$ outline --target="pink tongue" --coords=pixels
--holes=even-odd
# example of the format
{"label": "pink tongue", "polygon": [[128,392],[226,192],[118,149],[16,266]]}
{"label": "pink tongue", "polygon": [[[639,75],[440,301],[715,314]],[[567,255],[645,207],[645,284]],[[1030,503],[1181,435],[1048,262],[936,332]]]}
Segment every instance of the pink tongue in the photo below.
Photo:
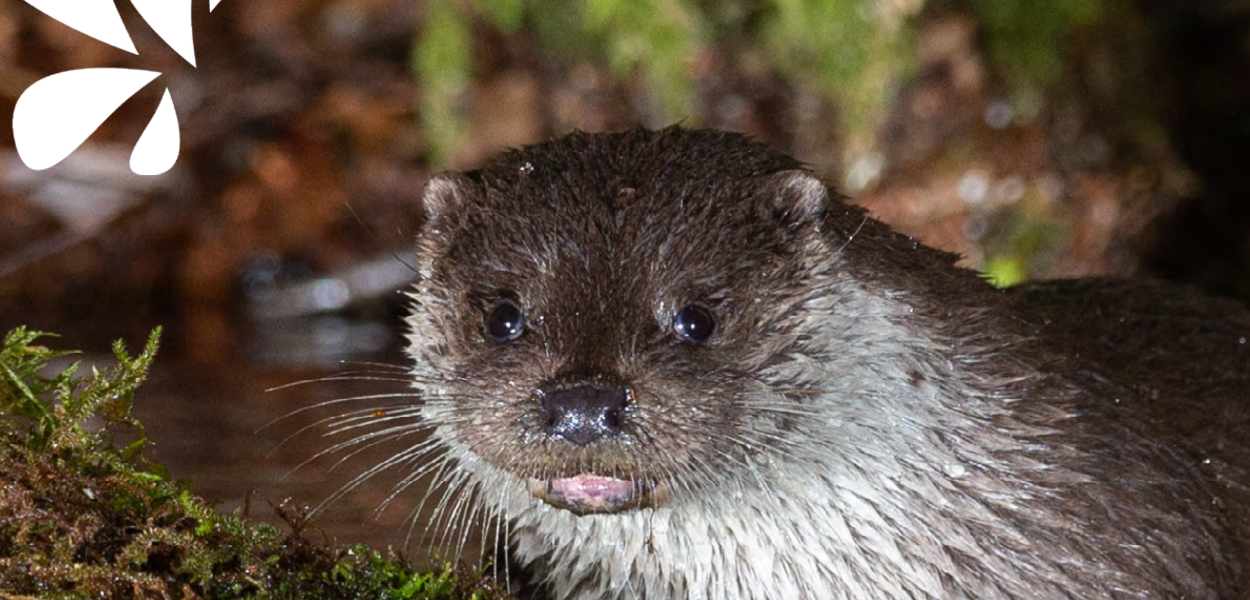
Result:
{"label": "pink tongue", "polygon": [[571,478],[556,479],[550,480],[550,491],[555,495],[563,498],[568,501],[586,505],[590,507],[607,507],[616,505],[630,498],[633,494],[635,487],[632,482],[617,479],[586,474],[582,474]]}

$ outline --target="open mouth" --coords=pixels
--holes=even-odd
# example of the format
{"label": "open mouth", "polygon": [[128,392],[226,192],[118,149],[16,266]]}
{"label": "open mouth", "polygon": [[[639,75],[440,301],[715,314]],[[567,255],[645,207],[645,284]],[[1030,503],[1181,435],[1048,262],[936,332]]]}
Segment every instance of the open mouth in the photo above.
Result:
{"label": "open mouth", "polygon": [[578,515],[614,513],[635,509],[658,506],[668,499],[667,488],[663,486],[585,473],[573,477],[542,480],[529,479],[529,490],[532,495],[552,506],[568,510]]}

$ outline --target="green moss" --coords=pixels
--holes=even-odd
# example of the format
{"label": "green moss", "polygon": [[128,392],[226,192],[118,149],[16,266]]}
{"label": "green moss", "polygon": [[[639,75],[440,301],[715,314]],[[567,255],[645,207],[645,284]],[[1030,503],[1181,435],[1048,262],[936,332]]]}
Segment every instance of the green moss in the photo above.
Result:
{"label": "green moss", "polygon": [[471,26],[476,19],[511,33],[528,26],[550,59],[587,58],[605,66],[620,79],[637,75],[652,93],[659,122],[667,123],[694,115],[694,86],[689,67],[702,47],[705,28],[700,12],[683,0],[590,0],[582,3],[563,0],[538,0],[523,5],[515,0],[478,0],[474,2],[438,1],[426,3],[424,16],[413,45],[412,68],[420,88],[421,124],[427,135],[431,163],[444,165],[464,130],[464,106],[473,69]]}
{"label": "green moss", "polygon": [[1036,277],[1038,273],[1046,272],[1045,262],[1054,258],[1068,242],[1071,225],[1070,220],[1053,206],[1034,197],[1026,199],[1015,211],[1004,213],[1005,222],[998,227],[1002,230],[989,236],[984,243],[986,255],[984,270],[988,280],[997,287],[1008,287]]}
{"label": "green moss", "polygon": [[[433,573],[413,570],[397,557],[360,546],[339,550],[310,542],[301,535],[307,519],[296,512],[285,517],[289,531],[247,521],[237,514],[220,514],[190,491],[186,483],[171,481],[164,469],[142,457],[146,440],[142,426],[130,413],[137,386],[143,381],[158,347],[159,330],[155,331],[137,356],[131,357],[121,343],[115,344],[116,367],[81,374],[78,362],[53,375],[44,375],[50,361],[69,355],[35,343],[43,334],[19,328],[6,335],[0,353],[0,475],[0,598],[195,598],[314,599],[318,598],[443,599],[507,597],[489,579],[446,566]],[[135,441],[119,446],[116,442],[122,435]]]}
{"label": "green moss", "polygon": [[837,105],[842,115],[840,124],[848,146],[862,150],[869,146],[890,102],[893,89],[898,87],[915,62],[911,52],[912,31],[908,19],[923,4],[919,2],[884,3],[873,0],[775,0],[763,15],[763,33],[760,42],[772,63],[791,80]]}
{"label": "green moss", "polygon": [[1028,279],[1028,271],[1022,260],[1014,256],[1001,256],[987,260],[984,268],[984,272],[987,279],[992,285],[1001,288],[1011,287]]}
{"label": "green moss", "polygon": [[697,127],[708,111],[698,96],[698,64],[708,56],[728,53],[732,63],[753,64],[786,77],[795,90],[838,107],[840,133],[846,147],[856,152],[870,147],[892,98],[916,64],[916,17],[929,9],[970,14],[979,24],[982,42],[1022,112],[1035,114],[1063,73],[1078,34],[1120,5],[1109,0],[1056,0],[1028,2],[899,0],[892,2],[869,0],[742,0],[723,3],[704,0],[588,0],[580,3],[567,0],[437,0],[428,2],[413,45],[413,67],[420,90],[421,119],[433,165],[442,166],[464,130],[463,106],[473,71],[473,25],[489,25],[509,34],[520,33],[530,36],[547,62],[556,65],[587,61],[607,68],[619,80],[634,78],[644,84],[652,101],[641,110],[653,125],[678,122]]}
{"label": "green moss", "polygon": [[1041,102],[1041,97],[1048,88],[1059,81],[1066,62],[1071,59],[1070,52],[1075,32],[1080,28],[1094,23],[1103,14],[1104,0],[1057,0],[1004,2],[1000,0],[969,0],[969,5],[985,33],[991,55],[1009,81],[1017,102],[1028,108]]}
{"label": "green moss", "polygon": [[460,139],[463,127],[463,106],[468,89],[472,67],[472,42],[468,17],[458,2],[436,1],[426,4],[426,13],[420,35],[411,56],[412,68],[420,85],[419,100],[422,128],[428,137],[429,158],[433,164],[445,164],[452,149]]}

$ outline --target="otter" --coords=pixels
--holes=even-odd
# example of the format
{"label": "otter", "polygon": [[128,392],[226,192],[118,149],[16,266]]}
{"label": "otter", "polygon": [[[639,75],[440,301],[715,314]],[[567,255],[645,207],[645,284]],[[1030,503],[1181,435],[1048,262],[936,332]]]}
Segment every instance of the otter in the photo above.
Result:
{"label": "otter", "polygon": [[796,160],[736,133],[671,128],[570,136],[502,154],[480,170],[434,176],[425,193],[408,338],[420,422],[431,438],[407,452],[460,497],[442,508],[484,522],[536,591],[561,599],[1193,599],[1250,598],[1250,310],[1160,283],[1107,279],[1056,280],[999,290],[946,254],[893,231],[841,197]]}

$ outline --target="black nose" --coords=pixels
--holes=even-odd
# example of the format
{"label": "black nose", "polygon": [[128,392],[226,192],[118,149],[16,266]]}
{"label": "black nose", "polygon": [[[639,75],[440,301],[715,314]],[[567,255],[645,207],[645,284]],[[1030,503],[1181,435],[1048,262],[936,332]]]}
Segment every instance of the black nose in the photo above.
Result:
{"label": "black nose", "polygon": [[621,431],[623,411],[629,403],[630,391],[623,387],[612,387],[604,389],[583,385],[548,392],[543,395],[542,404],[546,419],[545,430],[547,434],[580,446],[585,446]]}

